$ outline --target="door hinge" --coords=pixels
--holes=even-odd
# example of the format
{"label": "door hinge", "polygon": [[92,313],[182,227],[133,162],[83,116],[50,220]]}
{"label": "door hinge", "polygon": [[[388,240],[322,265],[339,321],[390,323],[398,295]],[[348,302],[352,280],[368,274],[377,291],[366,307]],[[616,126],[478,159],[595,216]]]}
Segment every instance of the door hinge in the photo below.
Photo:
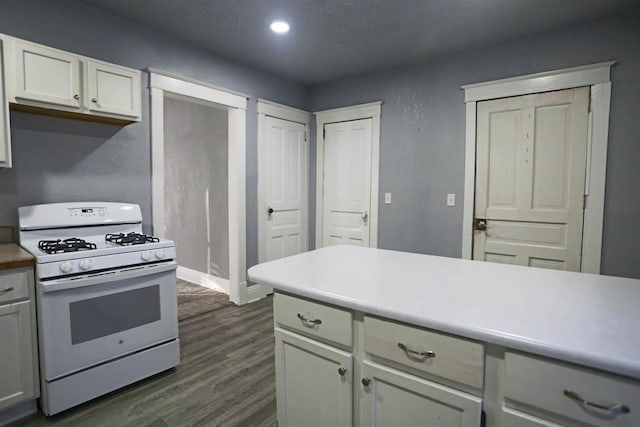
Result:
{"label": "door hinge", "polygon": [[487,418],[486,413],[483,409],[481,412],[481,424],[480,422],[481,427],[486,427],[487,423]]}
{"label": "door hinge", "polygon": [[304,135],[304,141],[307,142],[307,133],[305,130]]}
{"label": "door hinge", "polygon": [[326,131],[324,127],[323,128],[323,139],[325,139],[326,135]]}
{"label": "door hinge", "polygon": [[588,112],[589,114],[592,110],[592,98],[591,94],[589,94],[588,103]]}
{"label": "door hinge", "polygon": [[584,210],[586,209],[588,196],[589,195],[585,194],[583,196],[583,204],[582,209]]}

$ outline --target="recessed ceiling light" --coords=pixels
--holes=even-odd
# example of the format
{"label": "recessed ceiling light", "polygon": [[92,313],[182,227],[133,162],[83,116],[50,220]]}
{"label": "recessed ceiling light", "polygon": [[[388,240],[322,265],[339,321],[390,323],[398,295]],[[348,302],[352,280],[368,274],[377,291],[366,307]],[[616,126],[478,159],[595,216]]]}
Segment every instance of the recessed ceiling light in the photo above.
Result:
{"label": "recessed ceiling light", "polygon": [[270,27],[272,31],[278,34],[284,34],[288,32],[290,28],[289,24],[287,22],[283,21],[275,21],[271,23]]}

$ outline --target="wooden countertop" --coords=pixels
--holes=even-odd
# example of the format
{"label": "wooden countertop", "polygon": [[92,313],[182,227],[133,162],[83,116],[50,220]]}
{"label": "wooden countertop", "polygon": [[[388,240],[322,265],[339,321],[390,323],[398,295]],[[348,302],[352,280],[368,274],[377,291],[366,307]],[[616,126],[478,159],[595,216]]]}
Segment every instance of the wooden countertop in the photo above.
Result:
{"label": "wooden countertop", "polygon": [[34,257],[19,246],[12,243],[0,244],[0,270],[24,267],[32,266],[35,265],[35,257]]}
{"label": "wooden countertop", "polygon": [[247,273],[250,280],[292,294],[395,320],[428,328],[640,379],[640,305],[640,280],[474,261],[351,246],[332,246],[251,267]]}

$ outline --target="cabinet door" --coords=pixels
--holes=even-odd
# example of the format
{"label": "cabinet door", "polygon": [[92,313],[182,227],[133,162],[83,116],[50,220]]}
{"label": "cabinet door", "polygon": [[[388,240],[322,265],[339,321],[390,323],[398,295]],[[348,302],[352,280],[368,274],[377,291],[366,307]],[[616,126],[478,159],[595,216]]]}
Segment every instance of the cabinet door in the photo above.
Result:
{"label": "cabinet door", "polygon": [[30,301],[26,301],[18,303],[0,306],[0,364],[0,410],[29,399],[35,397],[32,337],[30,310]]}
{"label": "cabinet door", "polygon": [[277,405],[278,423],[279,427],[317,426],[322,427],[329,426],[336,427],[352,425],[352,355],[348,353],[280,329],[276,328],[275,334],[276,342],[275,350],[276,362]]}
{"label": "cabinet door", "polygon": [[1,38],[0,41],[0,167],[11,167],[11,149],[10,132],[9,119],[8,104],[5,81],[6,82],[4,73],[5,55],[5,47]]}
{"label": "cabinet door", "polygon": [[481,422],[482,400],[478,397],[474,396],[398,371],[369,362],[364,360],[362,368],[362,383],[358,386],[363,388],[363,396],[361,404],[361,425],[385,427],[402,426],[456,427],[479,427]]}
{"label": "cabinet door", "polygon": [[12,93],[17,103],[22,100],[35,101],[29,104],[44,104],[43,107],[50,107],[54,105],[68,107],[64,109],[81,110],[80,85],[80,60],[77,56],[53,49],[19,40],[15,40],[15,81]]}
{"label": "cabinet door", "polygon": [[85,104],[90,111],[98,114],[103,113],[124,116],[135,119],[140,117],[141,94],[140,71],[93,61],[85,61],[85,70],[87,77],[87,90],[85,94]]}

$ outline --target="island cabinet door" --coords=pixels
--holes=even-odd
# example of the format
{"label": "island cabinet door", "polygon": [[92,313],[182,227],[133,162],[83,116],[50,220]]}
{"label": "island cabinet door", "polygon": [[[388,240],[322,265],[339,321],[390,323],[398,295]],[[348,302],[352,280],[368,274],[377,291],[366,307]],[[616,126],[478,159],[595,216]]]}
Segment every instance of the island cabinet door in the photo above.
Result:
{"label": "island cabinet door", "polygon": [[277,328],[275,332],[276,343],[275,347],[278,427],[352,426],[352,372],[353,362],[351,354]]}
{"label": "island cabinet door", "polygon": [[369,362],[364,360],[362,370],[362,377],[359,385],[363,391],[363,397],[361,403],[361,426],[375,426],[379,427],[404,426],[453,427],[479,427],[481,423],[482,399],[424,379]]}

